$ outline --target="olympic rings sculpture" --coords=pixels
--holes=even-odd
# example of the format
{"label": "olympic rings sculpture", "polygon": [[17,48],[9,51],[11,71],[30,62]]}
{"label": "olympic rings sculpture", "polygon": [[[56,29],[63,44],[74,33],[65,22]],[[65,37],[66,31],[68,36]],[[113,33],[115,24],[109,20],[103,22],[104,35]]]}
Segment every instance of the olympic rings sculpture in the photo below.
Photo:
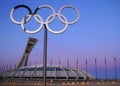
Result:
{"label": "olympic rings sculpture", "polygon": [[[31,9],[27,6],[25,5],[18,5],[16,6],[11,10],[10,15],[11,20],[15,23],[21,25],[22,29],[27,33],[33,34],[38,32],[43,28],[41,27],[45,24],[47,28],[47,30],[51,32],[51,33],[58,34],[64,32],[67,28],[69,24],[73,24],[77,22],[79,20],[80,16],[79,10],[74,6],[72,5],[66,5],[60,8],[57,14],[54,9],[52,9],[54,8],[48,5],[42,5],[36,8],[34,12],[32,13]],[[62,10],[66,8],[71,8],[76,11],[77,15],[76,19],[74,21],[70,22],[68,20],[62,13],[61,15]],[[23,18],[22,19],[21,21],[16,21],[14,17],[13,16],[13,15],[16,9],[17,10],[19,8],[23,8],[27,9],[29,13]],[[48,23],[49,24],[54,21],[54,20],[57,15],[59,19],[63,24],[65,24],[64,28],[58,31],[53,30],[49,27]],[[26,29],[24,24],[30,21],[30,20],[32,16],[33,16],[36,21],[36,22],[40,23],[40,25],[38,29],[32,31],[27,29]],[[42,18],[38,13],[37,15],[38,10],[42,9],[43,8],[49,8],[52,12],[52,14],[48,16],[46,20],[44,22]]]}

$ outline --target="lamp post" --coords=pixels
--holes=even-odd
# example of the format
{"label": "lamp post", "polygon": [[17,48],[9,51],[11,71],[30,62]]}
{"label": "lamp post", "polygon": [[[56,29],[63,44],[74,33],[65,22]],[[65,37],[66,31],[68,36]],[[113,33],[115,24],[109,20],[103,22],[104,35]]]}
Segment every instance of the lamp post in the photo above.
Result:
{"label": "lamp post", "polygon": [[[44,86],[46,86],[46,74],[47,58],[47,31],[48,31],[54,34],[58,34],[62,33],[67,29],[68,25],[76,23],[79,19],[80,18],[80,14],[79,11],[75,6],[71,5],[66,5],[60,8],[58,12],[56,13],[54,9],[54,8],[49,5],[42,5],[36,8],[34,12],[32,12],[32,11],[28,6],[24,5],[18,5],[16,6],[11,10],[10,15],[11,20],[15,23],[19,25],[21,25],[22,29],[27,33],[32,34],[34,34],[40,31],[44,25],[44,47],[43,52],[44,50],[43,55],[43,74]],[[76,19],[72,21],[69,22],[67,18],[62,14],[62,11],[66,8],[71,8],[76,11],[77,15]],[[19,8],[22,8],[27,9],[29,13],[24,17],[23,16],[22,21],[16,21],[16,20],[13,16],[14,11]],[[60,22],[61,22],[66,25],[63,27],[64,28],[58,31],[52,30],[49,26],[49,24],[53,22],[54,21],[56,16],[59,18]],[[25,24],[29,22],[32,17],[35,17],[33,18],[37,21],[36,22],[40,24],[40,25],[38,29],[32,31],[28,30],[25,26]],[[52,14],[48,16],[46,20],[44,22],[43,19],[37,12],[41,9],[43,8],[49,8],[52,12]]]}

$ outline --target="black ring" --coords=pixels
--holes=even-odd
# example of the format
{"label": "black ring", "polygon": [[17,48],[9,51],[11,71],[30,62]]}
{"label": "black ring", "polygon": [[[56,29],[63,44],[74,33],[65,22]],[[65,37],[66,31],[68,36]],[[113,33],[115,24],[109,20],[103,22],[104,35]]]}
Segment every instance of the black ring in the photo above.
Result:
{"label": "black ring", "polygon": [[35,15],[39,9],[39,7],[37,7],[34,12]]}
{"label": "black ring", "polygon": [[30,15],[31,13],[32,15],[32,12],[30,8],[28,6],[24,5],[18,5],[14,7],[15,10],[21,7],[28,9]]}

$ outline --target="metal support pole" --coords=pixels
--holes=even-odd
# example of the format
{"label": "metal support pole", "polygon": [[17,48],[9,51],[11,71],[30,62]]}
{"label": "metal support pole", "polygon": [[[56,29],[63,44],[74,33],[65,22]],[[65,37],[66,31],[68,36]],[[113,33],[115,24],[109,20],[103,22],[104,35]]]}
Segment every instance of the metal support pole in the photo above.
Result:
{"label": "metal support pole", "polygon": [[87,66],[88,62],[87,64],[87,58],[86,61],[86,80],[88,79],[87,70],[88,72]]}
{"label": "metal support pole", "polygon": [[[51,77],[51,81],[52,79],[52,69],[50,75]],[[51,62],[51,70],[52,68],[52,58],[50,64]]]}
{"label": "metal support pole", "polygon": [[44,49],[43,56],[43,76],[44,86],[46,86],[46,72],[47,60],[47,29],[45,23],[44,25],[44,47],[43,51]]}
{"label": "metal support pole", "polygon": [[69,78],[69,60],[68,58],[67,62],[68,74],[68,80]]}
{"label": "metal support pole", "polygon": [[105,67],[106,77],[106,81],[107,79],[107,66],[106,57],[105,60]]}
{"label": "metal support pole", "polygon": [[114,57],[114,61],[115,71],[115,80],[117,80],[117,74],[116,63],[116,57]]}
{"label": "metal support pole", "polygon": [[61,61],[59,59],[59,68],[60,66]]}
{"label": "metal support pole", "polygon": [[[61,62],[59,59],[59,67],[60,69]],[[58,75],[59,75],[60,78],[60,70]]]}
{"label": "metal support pole", "polygon": [[96,77],[96,81],[98,79],[97,68],[97,59],[95,57],[95,65]]}
{"label": "metal support pole", "polygon": [[76,59],[76,63],[77,75],[76,80],[80,79],[78,77],[78,59]]}

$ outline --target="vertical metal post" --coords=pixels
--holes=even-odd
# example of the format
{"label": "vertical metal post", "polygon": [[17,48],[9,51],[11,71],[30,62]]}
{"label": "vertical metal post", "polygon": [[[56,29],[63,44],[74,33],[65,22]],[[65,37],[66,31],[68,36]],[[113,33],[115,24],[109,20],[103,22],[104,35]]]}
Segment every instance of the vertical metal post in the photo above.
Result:
{"label": "vertical metal post", "polygon": [[[31,71],[29,69],[29,78],[31,74]],[[30,68],[31,70],[31,61],[30,63]]]}
{"label": "vertical metal post", "polygon": [[69,78],[69,58],[67,61],[68,73],[68,80]]}
{"label": "vertical metal post", "polygon": [[117,74],[116,63],[116,57],[114,57],[114,61],[115,71],[115,80],[117,80]]}
{"label": "vertical metal post", "polygon": [[[52,70],[51,69],[50,75],[52,81]],[[51,65],[50,64],[51,68],[52,69],[52,68],[52,58],[50,63]]]}
{"label": "vertical metal post", "polygon": [[3,66],[3,76],[5,71],[5,66]]}
{"label": "vertical metal post", "polygon": [[60,66],[61,61],[59,59],[59,68]]}
{"label": "vertical metal post", "polygon": [[87,60],[86,58],[86,81],[88,78],[87,73],[88,69],[87,71],[87,63],[88,65]]}
{"label": "vertical metal post", "polygon": [[37,74],[38,64],[36,60],[36,65],[35,76],[37,76]]}
{"label": "vertical metal post", "polygon": [[2,75],[3,77],[3,67],[1,66],[0,72]]}
{"label": "vertical metal post", "polygon": [[45,23],[44,25],[44,47],[43,51],[44,49],[43,56],[43,76],[44,86],[46,86],[46,72],[47,60],[47,29]]}
{"label": "vertical metal post", "polygon": [[76,63],[77,75],[76,79],[78,80],[78,59],[76,59]]}
{"label": "vertical metal post", "polygon": [[97,61],[95,57],[95,65],[96,77],[96,81],[98,79],[97,72]]}
{"label": "vertical metal post", "polygon": [[[59,68],[60,68],[61,62],[59,59]],[[59,69],[59,73],[58,75],[60,78],[60,71]]]}
{"label": "vertical metal post", "polygon": [[3,76],[3,67],[1,65],[1,72]]}
{"label": "vertical metal post", "polygon": [[105,67],[106,77],[106,81],[107,79],[107,68],[106,57],[105,60]]}

